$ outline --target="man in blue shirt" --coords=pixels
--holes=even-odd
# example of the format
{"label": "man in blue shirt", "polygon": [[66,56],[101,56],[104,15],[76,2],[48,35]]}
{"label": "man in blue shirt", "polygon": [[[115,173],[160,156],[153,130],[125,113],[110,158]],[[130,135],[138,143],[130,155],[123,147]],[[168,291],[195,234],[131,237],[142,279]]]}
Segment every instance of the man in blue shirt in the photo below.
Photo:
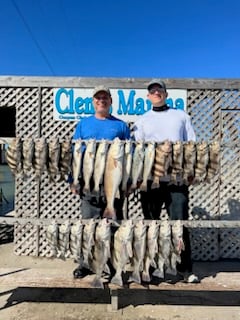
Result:
{"label": "man in blue shirt", "polygon": [[[182,110],[176,109],[171,109],[166,103],[166,99],[168,95],[165,83],[158,79],[150,82],[148,86],[148,98],[152,104],[152,109],[145,113],[134,125],[134,135],[136,140],[162,142],[166,140],[173,142],[180,141],[195,141],[196,139],[189,115]],[[149,184],[147,192],[141,191],[141,201],[145,218],[150,219],[159,219],[163,203],[171,220],[188,220],[188,186],[179,181],[178,185],[170,184],[170,176],[160,177],[160,183],[159,188],[151,189],[151,181]],[[191,251],[188,230],[184,227],[183,234],[183,238],[185,245],[185,249],[182,253],[181,258],[182,263],[178,265],[178,271],[182,273],[186,282],[199,282],[198,277],[192,273]]]}
{"label": "man in blue shirt", "polygon": [[[73,139],[78,139],[87,140],[92,139],[99,140],[103,139],[110,140],[117,138],[124,140],[130,139],[130,131],[128,125],[123,121],[115,117],[110,114],[110,109],[112,102],[111,94],[109,88],[102,86],[97,86],[93,92],[93,103],[95,111],[94,115],[84,118],[77,124]],[[97,197],[91,194],[86,195],[81,192],[81,211],[83,219],[97,218],[101,217],[106,206],[106,202],[104,197]],[[118,220],[122,218],[122,199],[116,199],[115,204],[117,216]],[[88,273],[88,270],[77,268],[74,272],[74,278],[80,278],[84,276]],[[78,195],[79,191],[73,183],[70,183],[70,188],[73,193]],[[80,180],[80,186],[84,184]]]}

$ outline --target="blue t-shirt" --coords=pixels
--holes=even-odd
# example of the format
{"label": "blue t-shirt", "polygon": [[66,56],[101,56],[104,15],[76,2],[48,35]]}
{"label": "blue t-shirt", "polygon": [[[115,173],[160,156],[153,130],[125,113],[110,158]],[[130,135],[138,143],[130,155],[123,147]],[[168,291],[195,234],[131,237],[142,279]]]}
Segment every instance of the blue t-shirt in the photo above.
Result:
{"label": "blue t-shirt", "polygon": [[104,119],[98,119],[94,115],[89,117],[84,118],[77,124],[73,139],[81,139],[86,140],[91,139],[102,140],[100,139],[112,140],[117,137],[122,140],[130,139],[130,131],[128,125],[123,121],[112,116],[108,118]]}

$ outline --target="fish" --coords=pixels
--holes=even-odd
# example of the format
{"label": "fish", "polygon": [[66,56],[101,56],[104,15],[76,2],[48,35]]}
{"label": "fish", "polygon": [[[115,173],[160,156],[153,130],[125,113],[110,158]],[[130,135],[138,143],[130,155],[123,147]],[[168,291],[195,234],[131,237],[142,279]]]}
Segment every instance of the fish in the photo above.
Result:
{"label": "fish", "polygon": [[48,155],[49,159],[48,164],[48,170],[50,178],[50,182],[54,182],[58,181],[60,176],[59,171],[60,150],[60,143],[58,138],[57,137],[55,138],[51,138],[49,142],[48,143]]}
{"label": "fish", "polygon": [[103,215],[103,217],[112,219],[116,221],[116,212],[114,206],[114,200],[119,197],[119,187],[122,180],[122,176],[123,168],[122,168],[124,152],[124,141],[119,139],[120,138],[115,138],[110,146],[107,156],[107,158],[104,176],[104,191],[107,203]]}
{"label": "fish", "polygon": [[93,258],[93,248],[95,244],[95,238],[94,240],[96,224],[97,223],[96,219],[92,219],[94,218],[90,219],[89,219],[84,226],[83,231],[82,253],[83,255],[83,266],[88,269],[91,269],[91,262]]}
{"label": "fish", "polygon": [[72,164],[73,184],[74,188],[79,191],[80,189],[79,179],[81,176],[82,157],[82,139],[81,141],[80,139],[75,141],[74,149],[73,153]]}
{"label": "fish", "polygon": [[183,166],[183,145],[182,141],[177,141],[172,144],[172,161],[171,168],[170,183],[173,184],[177,184],[180,179],[181,181],[182,176]]}
{"label": "fish", "polygon": [[121,186],[121,190],[126,194],[128,191],[128,185],[129,179],[131,175],[132,161],[133,157],[132,142],[131,140],[126,140],[125,143],[124,149],[123,168],[122,181]]}
{"label": "fish", "polygon": [[194,176],[194,170],[196,162],[196,143],[193,141],[188,141],[183,143],[183,167],[182,180],[183,184],[188,185],[189,185],[190,179],[192,179]]}
{"label": "fish", "polygon": [[61,141],[60,148],[59,169],[60,173],[60,181],[67,181],[67,179],[71,171],[72,153],[72,147],[70,139],[62,142]]}
{"label": "fish", "polygon": [[145,149],[144,161],[143,174],[143,180],[140,186],[140,190],[143,191],[147,191],[147,181],[152,179],[152,177],[151,175],[154,162],[155,158],[155,143],[153,142],[148,142],[147,146]]}
{"label": "fish", "polygon": [[142,179],[143,170],[144,156],[144,142],[142,141],[137,141],[135,146],[132,163],[131,178],[132,179],[131,186],[131,190],[135,190],[137,187],[138,181],[141,181]]}
{"label": "fish", "polygon": [[54,221],[47,227],[46,232],[46,237],[48,241],[49,247],[50,245],[51,255],[52,257],[56,257],[58,256],[59,242],[58,244],[59,234],[59,227],[56,221]]}
{"label": "fish", "polygon": [[168,172],[169,167],[170,168],[172,160],[172,143],[167,140],[162,143],[160,143],[156,146],[155,157],[153,168],[153,182],[151,186],[152,189],[160,187],[159,186],[161,176],[162,177],[167,176]]}
{"label": "fish", "polygon": [[90,181],[93,173],[94,167],[95,156],[96,150],[96,140],[94,139],[89,139],[87,142],[86,148],[83,159],[83,173],[84,185],[83,192],[86,194],[90,194]]}
{"label": "fish", "polygon": [[171,232],[172,230],[172,245],[170,257],[170,266],[167,270],[166,272],[170,274],[176,275],[177,273],[177,263],[181,263],[181,254],[182,250],[185,250],[185,247],[183,239],[183,226],[180,220],[176,220],[172,225]]}
{"label": "fish", "polygon": [[6,151],[6,160],[9,167],[12,173],[15,175],[22,172],[22,139],[19,137],[15,137],[17,138],[13,138]]}
{"label": "fish", "polygon": [[210,183],[213,177],[219,172],[220,166],[220,150],[221,152],[220,144],[218,141],[214,141],[209,144],[209,160],[207,168],[206,182]]}
{"label": "fish", "polygon": [[133,257],[132,261],[133,271],[130,277],[129,278],[129,282],[133,281],[140,284],[141,282],[141,276],[140,274],[143,270],[143,262],[146,251],[146,235],[147,225],[143,219],[140,219],[135,223],[133,231]]}
{"label": "fish", "polygon": [[161,222],[159,230],[158,244],[157,265],[157,269],[154,270],[153,275],[154,276],[160,278],[164,278],[165,276],[165,269],[170,268],[170,255],[172,246],[171,241],[171,226],[168,220],[165,220]]}
{"label": "fish", "polygon": [[99,144],[97,148],[95,161],[94,166],[93,176],[94,186],[92,192],[93,195],[99,196],[100,194],[100,185],[102,184],[103,180],[104,173],[105,169],[106,162],[107,152],[109,146],[107,140],[105,140],[103,139]]}
{"label": "fish", "polygon": [[111,246],[111,223],[108,219],[104,218],[98,222],[95,232],[95,242],[93,254],[92,268],[96,274],[91,284],[92,287],[97,288],[104,288],[103,281],[102,283],[101,278],[103,271],[104,271],[109,274],[111,273],[107,264],[108,259],[111,257],[110,244]]}
{"label": "fish", "polygon": [[69,220],[67,220],[67,221],[59,226],[59,237],[58,241],[59,255],[60,258],[64,259],[70,256],[70,237],[71,225]]}
{"label": "fish", "polygon": [[33,165],[34,149],[34,139],[32,138],[28,138],[24,139],[22,147],[23,161],[23,172],[24,178],[26,178],[30,176]]}
{"label": "fish", "polygon": [[127,219],[129,220],[122,220],[121,224],[117,230],[114,235],[113,246],[113,251],[111,255],[112,262],[113,266],[116,270],[114,275],[111,280],[111,283],[121,286],[123,286],[122,273],[127,271],[126,270],[126,265],[130,262],[130,258],[134,257],[133,256],[133,250],[132,246],[133,232],[134,225],[132,219]]}
{"label": "fish", "polygon": [[76,223],[71,226],[70,235],[70,251],[74,259],[74,260],[80,264],[83,262],[82,251],[83,232],[83,224],[81,216],[80,218]]}
{"label": "fish", "polygon": [[204,181],[206,177],[207,173],[207,167],[209,160],[209,149],[208,144],[206,141],[202,141],[202,142],[197,143],[196,148],[196,158],[195,171],[193,183],[196,184],[197,184]]}
{"label": "fish", "polygon": [[34,165],[36,179],[40,179],[41,176],[45,169],[46,170],[47,170],[47,166],[48,150],[48,146],[45,138],[43,137],[39,138],[38,137],[35,141],[35,147],[34,156],[33,167]]}
{"label": "fish", "polygon": [[142,274],[142,281],[146,282],[150,282],[151,280],[150,273],[149,275],[149,270],[150,266],[153,266],[154,268],[158,268],[157,267],[155,260],[156,256],[158,252],[158,246],[159,226],[159,221],[157,220],[152,220],[149,224],[148,226],[146,238],[146,253],[144,259],[144,266]]}

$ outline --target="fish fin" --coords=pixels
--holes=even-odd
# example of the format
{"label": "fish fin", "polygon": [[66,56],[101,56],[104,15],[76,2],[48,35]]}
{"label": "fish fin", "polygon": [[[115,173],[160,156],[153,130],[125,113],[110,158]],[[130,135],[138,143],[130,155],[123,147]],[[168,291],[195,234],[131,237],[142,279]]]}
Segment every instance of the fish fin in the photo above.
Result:
{"label": "fish fin", "polygon": [[116,273],[112,279],[111,278],[111,283],[114,284],[115,284],[122,287],[123,285],[123,283],[121,275],[117,274]]}
{"label": "fish fin", "polygon": [[159,269],[158,269],[154,270],[154,271],[152,275],[158,278],[164,278],[164,271]]}
{"label": "fish fin", "polygon": [[115,198],[120,199],[120,194],[119,189],[116,191]]}
{"label": "fish fin", "polygon": [[99,288],[104,289],[104,287],[103,283],[100,278],[96,275],[92,282],[91,283],[91,287],[95,288]]}
{"label": "fish fin", "polygon": [[133,254],[132,245],[129,241],[126,246],[127,252],[129,257],[133,257]]}
{"label": "fish fin", "polygon": [[142,281],[145,282],[150,282],[151,280],[149,273],[150,272],[147,272],[143,271],[142,274]]}

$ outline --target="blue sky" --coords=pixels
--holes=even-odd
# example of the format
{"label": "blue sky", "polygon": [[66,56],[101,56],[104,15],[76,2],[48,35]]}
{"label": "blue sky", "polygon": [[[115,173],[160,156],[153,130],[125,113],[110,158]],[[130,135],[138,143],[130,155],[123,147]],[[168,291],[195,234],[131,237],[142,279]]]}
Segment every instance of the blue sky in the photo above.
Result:
{"label": "blue sky", "polygon": [[192,0],[170,0],[166,1],[158,0],[98,0],[2,0],[0,14],[1,39],[0,46],[0,75],[58,76],[95,77],[151,77],[174,78],[240,78],[240,0],[204,0],[200,1]]}

